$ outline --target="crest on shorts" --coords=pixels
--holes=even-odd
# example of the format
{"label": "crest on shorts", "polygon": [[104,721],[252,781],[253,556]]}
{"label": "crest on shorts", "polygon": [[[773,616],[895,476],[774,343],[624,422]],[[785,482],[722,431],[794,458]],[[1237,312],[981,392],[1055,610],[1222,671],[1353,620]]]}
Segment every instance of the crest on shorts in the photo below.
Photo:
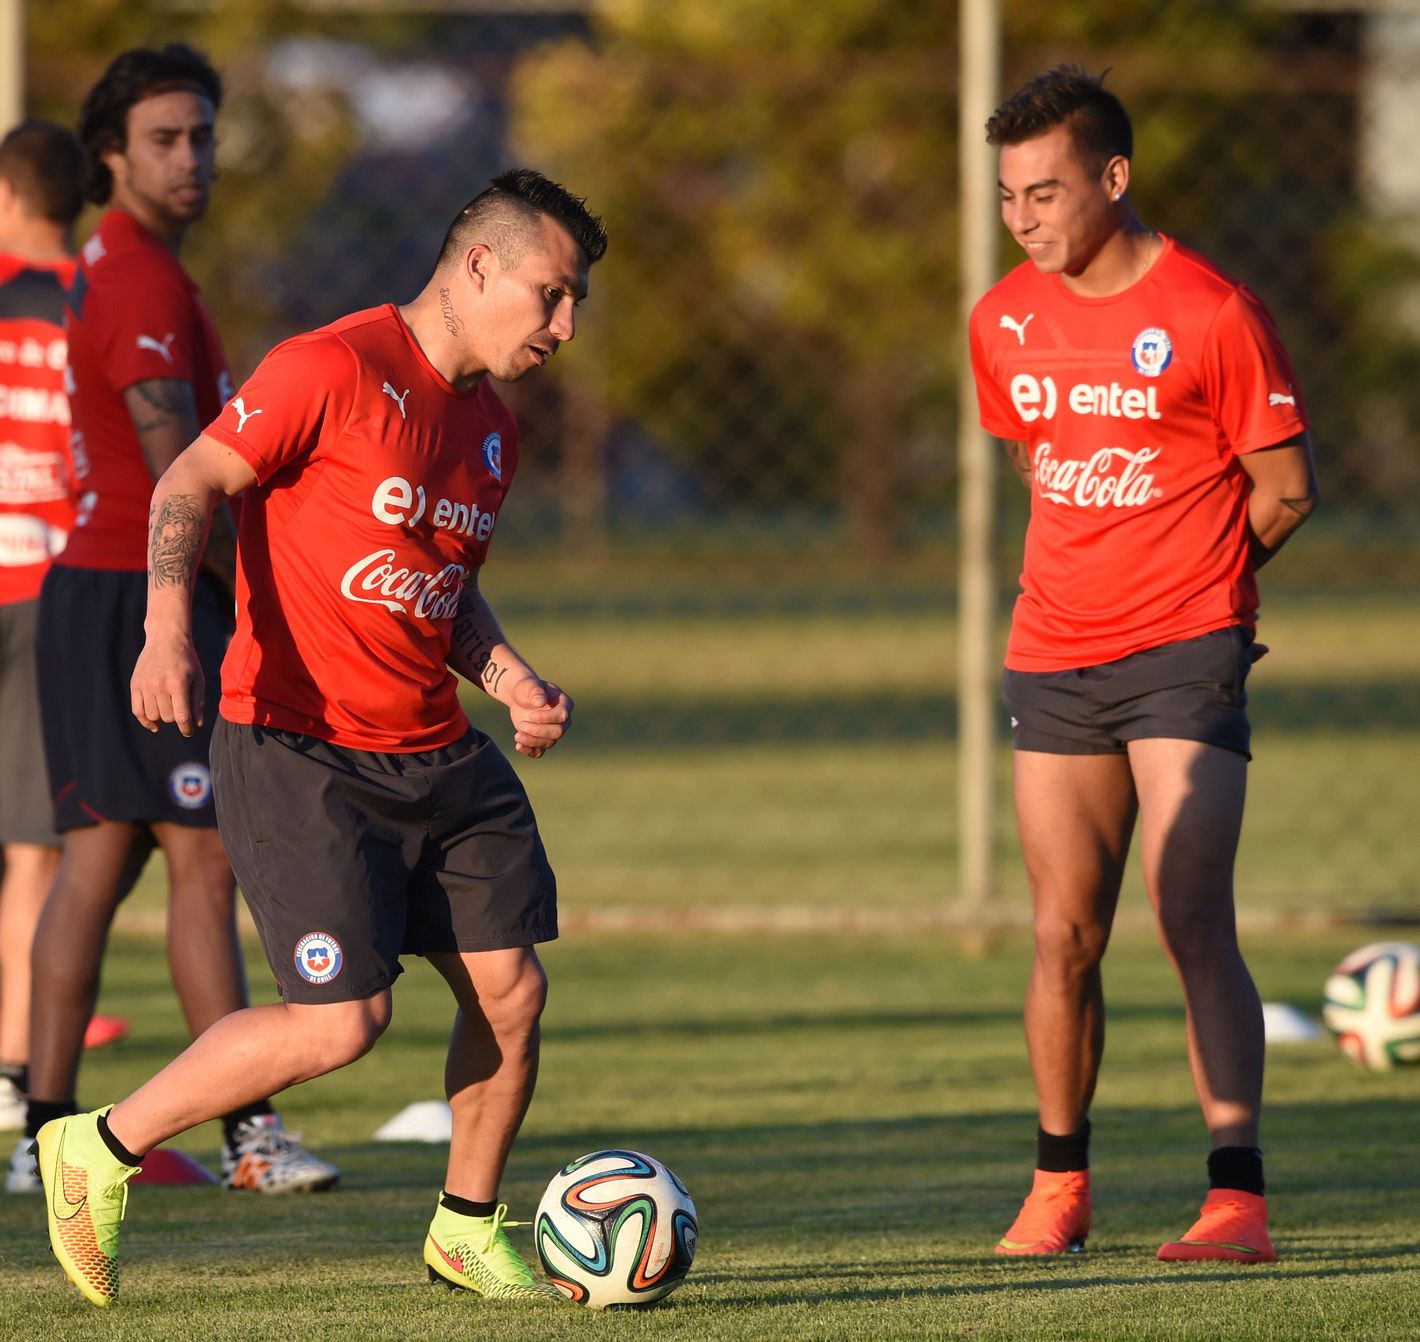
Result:
{"label": "crest on shorts", "polygon": [[489,471],[495,479],[502,481],[502,447],[500,434],[496,430],[487,435],[482,444],[482,455]]}
{"label": "crest on shorts", "polygon": [[199,762],[188,762],[179,765],[172,770],[169,780],[169,791],[172,798],[181,808],[194,810],[202,807],[210,800],[212,793],[211,775],[207,767]]}
{"label": "crest on shorts", "polygon": [[1170,364],[1173,352],[1171,339],[1163,328],[1147,328],[1135,337],[1131,349],[1131,357],[1134,368],[1143,376],[1152,378],[1160,375]]}
{"label": "crest on shorts", "polygon": [[343,960],[342,950],[337,940],[323,932],[314,931],[305,935],[295,944],[294,961],[297,970],[306,981],[319,985],[333,980],[340,972]]}

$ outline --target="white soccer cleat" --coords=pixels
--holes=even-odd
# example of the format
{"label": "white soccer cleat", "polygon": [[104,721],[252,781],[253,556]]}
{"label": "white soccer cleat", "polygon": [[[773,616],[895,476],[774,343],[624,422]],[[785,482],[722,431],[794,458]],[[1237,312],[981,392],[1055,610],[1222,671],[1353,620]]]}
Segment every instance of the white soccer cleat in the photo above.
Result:
{"label": "white soccer cleat", "polygon": [[39,1173],[37,1157],[31,1153],[35,1138],[22,1136],[17,1143],[9,1163],[5,1179],[5,1189],[7,1193],[22,1194],[43,1192]]}
{"label": "white soccer cleat", "polygon": [[278,1115],[266,1113],[238,1123],[233,1143],[224,1143],[222,1151],[222,1183],[224,1188],[234,1191],[254,1191],[268,1194],[322,1191],[332,1187],[340,1177],[337,1167],[316,1157],[301,1145],[301,1134],[286,1132]]}
{"label": "white soccer cleat", "polygon": [[26,1096],[9,1077],[0,1077],[0,1132],[11,1131],[22,1131],[26,1125],[27,1105]]}

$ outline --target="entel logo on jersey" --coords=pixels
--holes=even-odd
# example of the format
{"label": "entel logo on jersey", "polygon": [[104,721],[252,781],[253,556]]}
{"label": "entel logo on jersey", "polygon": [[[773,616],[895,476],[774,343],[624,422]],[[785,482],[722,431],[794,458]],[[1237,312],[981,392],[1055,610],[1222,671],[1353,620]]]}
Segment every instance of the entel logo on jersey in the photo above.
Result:
{"label": "entel logo on jersey", "polygon": [[[424,487],[413,485],[402,477],[388,477],[377,487],[372,500],[371,511],[376,519],[387,524],[414,527],[425,515],[427,499]],[[442,498],[435,503],[432,525],[483,542],[490,538],[496,522],[497,513],[481,510],[474,502],[464,503]]]}
{"label": "entel logo on jersey", "polygon": [[343,962],[343,951],[337,940],[325,933],[317,931],[305,935],[297,942],[293,956],[296,969],[306,981],[318,985],[331,981],[340,973]]}
{"label": "entel logo on jersey", "polygon": [[[1067,400],[1070,410],[1078,415],[1133,420],[1162,420],[1158,407],[1156,387],[1126,388],[1115,382],[1106,385],[1076,384],[1070,388]],[[1058,408],[1058,388],[1052,376],[1038,379],[1031,374],[1021,373],[1012,378],[1009,394],[1020,420],[1028,423],[1040,418],[1054,419]]]}

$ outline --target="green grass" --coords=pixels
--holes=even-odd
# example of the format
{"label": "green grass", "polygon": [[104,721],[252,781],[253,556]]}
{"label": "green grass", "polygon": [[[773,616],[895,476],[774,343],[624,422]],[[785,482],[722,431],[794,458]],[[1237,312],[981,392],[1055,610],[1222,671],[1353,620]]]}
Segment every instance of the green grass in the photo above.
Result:
{"label": "green grass", "polygon": [[[93,1311],[63,1281],[46,1248],[37,1200],[0,1198],[0,1334],[17,1342],[81,1339],[454,1338],[900,1339],[1376,1339],[1412,1336],[1420,1302],[1420,1245],[1410,1200],[1420,1189],[1420,1068],[1381,1076],[1357,1072],[1324,1041],[1270,1049],[1266,1138],[1278,1266],[1161,1266],[1153,1250],[1189,1223],[1203,1191],[1204,1137],[1187,1078],[1178,992],[1147,937],[1123,934],[1110,956],[1111,1040],[1095,1112],[1096,1228],[1086,1255],[1068,1261],[1002,1262],[988,1252],[1022,1196],[1031,1166],[1031,1094],[1018,1019],[1028,948],[1013,936],[987,956],[964,956],[943,936],[853,933],[812,935],[574,935],[545,949],[554,990],[546,1022],[542,1081],[503,1189],[516,1214],[529,1215],[544,1182],[566,1159],[609,1144],[630,1144],[665,1159],[689,1184],[703,1222],[700,1254],[685,1287],[662,1306],[633,1316],[492,1306],[426,1287],[418,1249],[442,1172],[442,1147],[372,1143],[372,1131],[406,1101],[437,1096],[449,1009],[442,983],[417,961],[399,983],[391,1032],[363,1062],[287,1094],[286,1118],[346,1170],[334,1194],[282,1201],[196,1189],[134,1188],[126,1226],[124,1299],[109,1312]],[[130,1087],[183,1042],[156,941],[123,933],[111,950],[103,1006],[134,1019],[131,1039],[86,1058],[82,1091],[94,1103]],[[1341,932],[1272,934],[1247,947],[1264,996],[1314,1010],[1325,972],[1356,937]],[[219,1138],[212,1124],[177,1143],[211,1161]]]}
{"label": "green grass", "polygon": [[[575,734],[546,761],[520,762],[560,876],[566,937],[546,950],[553,979],[541,1086],[504,1187],[516,1215],[528,1216],[547,1177],[569,1158],[607,1144],[639,1145],[669,1162],[689,1183],[703,1219],[702,1250],[687,1285],[660,1308],[635,1316],[493,1307],[425,1288],[418,1248],[441,1176],[440,1149],[372,1143],[373,1130],[406,1102],[437,1096],[449,1015],[442,985],[417,962],[398,986],[392,1033],[367,1060],[286,1096],[286,1117],[347,1172],[336,1194],[286,1202],[192,1190],[134,1189],[125,1246],[125,1301],[107,1314],[92,1310],[58,1278],[32,1201],[0,1197],[0,1338],[22,1340],[561,1338],[796,1339],[1385,1339],[1420,1335],[1420,1242],[1410,1200],[1420,1183],[1420,1069],[1377,1077],[1352,1070],[1325,1041],[1270,1051],[1266,1140],[1281,1264],[1260,1270],[1157,1265],[1154,1248],[1189,1224],[1202,1192],[1203,1133],[1186,1075],[1178,993],[1148,932],[1137,871],[1131,872],[1108,967],[1110,1046],[1096,1109],[1097,1230],[1082,1260],[1003,1264],[988,1253],[1027,1185],[1035,1119],[1018,1018],[1028,952],[1018,930],[967,956],[953,918],[957,853],[954,660],[949,574],[918,563],[883,591],[869,575],[834,574],[830,592],[808,562],[762,586],[765,562],[749,560],[706,585],[703,567],[666,560],[609,596],[595,568],[515,568],[523,587],[489,587],[516,643],[579,700]],[[1264,996],[1315,1010],[1323,977],[1342,954],[1380,933],[1330,920],[1388,905],[1419,916],[1420,848],[1413,840],[1420,704],[1414,673],[1420,610],[1404,596],[1339,603],[1270,602],[1262,637],[1274,648],[1253,683],[1257,746],[1238,882],[1248,952]],[[153,869],[118,917],[102,1005],[135,1021],[131,1039],[86,1059],[81,1094],[92,1103],[125,1092],[185,1042],[161,959],[161,876]],[[996,758],[1000,922],[1022,922],[1027,900],[1009,812],[1009,753]],[[211,1160],[219,1138],[211,1125],[179,1143]],[[503,742],[507,721],[478,699],[477,720]],[[255,997],[269,999],[269,972],[253,958]]]}

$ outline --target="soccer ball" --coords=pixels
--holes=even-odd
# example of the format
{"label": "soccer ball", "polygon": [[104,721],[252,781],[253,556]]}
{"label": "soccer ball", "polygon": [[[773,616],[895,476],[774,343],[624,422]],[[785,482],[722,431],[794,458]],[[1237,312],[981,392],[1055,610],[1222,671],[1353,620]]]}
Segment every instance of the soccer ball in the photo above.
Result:
{"label": "soccer ball", "polygon": [[664,1298],[680,1284],[690,1267],[697,1247],[698,1229],[695,1207],[684,1185],[670,1169],[648,1155],[614,1148],[589,1154],[569,1163],[552,1178],[538,1206],[534,1228],[538,1254],[549,1281],[569,1299],[595,1309],[646,1305]]}
{"label": "soccer ball", "polygon": [[1326,983],[1323,1019],[1336,1036],[1339,1047],[1358,1064],[1374,1070],[1388,1070],[1399,1065],[1420,1063],[1420,947],[1405,942],[1383,942],[1365,946],[1343,959]]}

